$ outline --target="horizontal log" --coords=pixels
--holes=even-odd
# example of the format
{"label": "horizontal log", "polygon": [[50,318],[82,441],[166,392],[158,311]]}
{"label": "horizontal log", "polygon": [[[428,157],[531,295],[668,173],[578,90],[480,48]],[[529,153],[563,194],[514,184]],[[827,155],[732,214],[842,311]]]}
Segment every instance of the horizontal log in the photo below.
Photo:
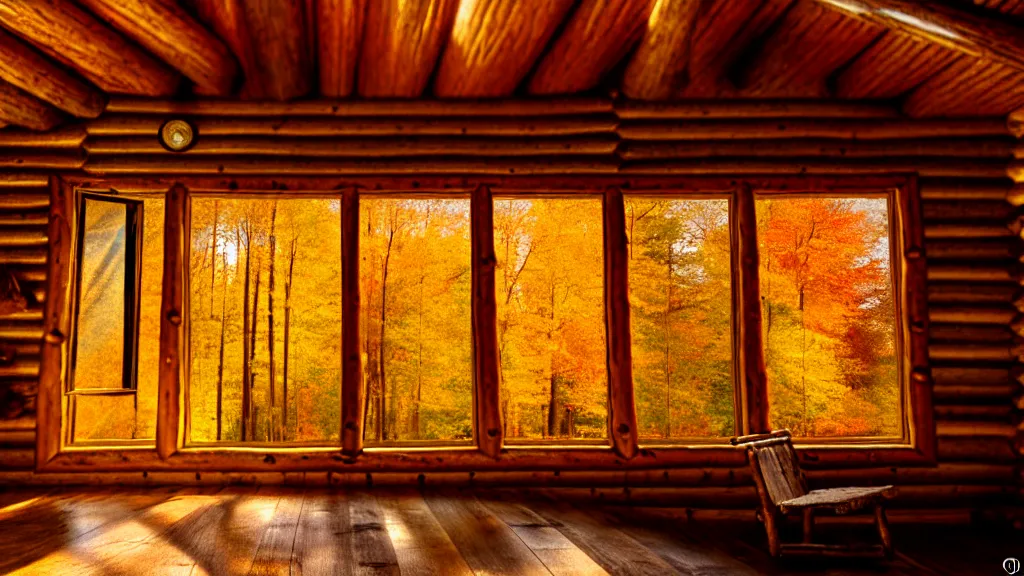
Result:
{"label": "horizontal log", "polygon": [[928,313],[931,322],[957,323],[988,324],[1008,325],[1017,317],[1018,313],[1016,309],[1009,307],[1002,308],[990,307],[930,307]]}
{"label": "horizontal log", "polygon": [[20,267],[12,269],[12,271],[16,278],[21,282],[32,282],[45,283],[47,279],[46,276],[46,268],[42,266],[36,266],[32,267]]}
{"label": "horizontal log", "polygon": [[924,225],[925,239],[954,238],[1003,238],[1012,237],[1016,235],[1009,225],[1003,224],[960,224],[945,223],[941,224]]}
{"label": "horizontal log", "polygon": [[928,347],[929,358],[934,361],[987,362],[1013,362],[1024,352],[1024,348],[1015,345],[985,344],[933,344]]}
{"label": "horizontal log", "polygon": [[931,282],[928,286],[928,299],[930,303],[941,304],[993,304],[1012,303],[1021,288],[1015,284],[995,285],[976,285],[939,282]]}
{"label": "horizontal log", "polygon": [[998,179],[977,181],[965,180],[935,179],[920,179],[919,184],[919,189],[922,199],[927,200],[1001,201],[1006,200],[1014,187],[1008,179]]}
{"label": "horizontal log", "polygon": [[34,450],[36,436],[35,429],[30,430],[0,430],[0,462],[3,462],[3,454],[7,451],[16,448],[26,448]]}
{"label": "horizontal log", "polygon": [[38,358],[28,358],[24,359],[18,358],[15,362],[9,365],[0,365],[0,378],[35,378],[39,376],[40,363]]}
{"label": "horizontal log", "polygon": [[943,160],[923,158],[855,160],[788,159],[784,162],[753,158],[714,158],[668,161],[632,161],[625,164],[620,171],[625,174],[656,174],[660,175],[691,174],[699,175],[770,174],[801,175],[808,174],[867,175],[881,173],[916,173],[922,176],[937,177],[996,178],[1004,172],[1004,161],[990,161],[949,159]]}
{"label": "horizontal log", "polygon": [[618,167],[614,162],[594,159],[562,160],[533,159],[511,160],[500,159],[428,160],[362,161],[225,158],[178,157],[122,157],[90,160],[83,169],[88,173],[97,175],[178,174],[200,175],[205,174],[242,175],[348,175],[371,174],[489,174],[518,175],[615,173]]}
{"label": "horizontal log", "polygon": [[[203,138],[182,154],[189,156],[236,155],[327,157],[356,157],[377,158],[423,156],[552,156],[594,154],[610,155],[616,150],[617,142],[614,138],[598,136],[585,138],[518,139],[428,137],[414,138],[304,139],[255,137],[243,138]],[[84,146],[91,156],[137,154],[173,155],[177,153],[165,149],[155,138],[92,138]]]}
{"label": "horizontal log", "polygon": [[660,141],[624,142],[620,154],[625,160],[650,160],[679,158],[748,157],[863,158],[926,157],[959,158],[994,158],[1005,159],[1009,154],[1013,141],[1008,139],[995,139],[972,141],[953,139],[907,140],[844,141],[826,140],[795,140],[791,139],[768,141],[760,140],[705,141]]}
{"label": "horizontal log", "polygon": [[619,127],[619,135],[626,140],[655,140],[662,141],[685,140],[703,140],[784,139],[809,138],[855,140],[884,140],[929,138],[1007,136],[1008,132],[1005,123],[999,120],[881,120],[873,123],[860,120],[804,120],[781,119],[776,121],[763,120],[749,121],[707,121],[657,122],[625,121]]}
{"label": "horizontal log", "polygon": [[1017,434],[1017,428],[1014,424],[1005,422],[963,421],[938,421],[936,428],[937,437],[965,437],[972,438],[985,437],[1014,438]]}
{"label": "horizontal log", "polygon": [[0,252],[0,264],[15,265],[45,265],[47,258],[46,250],[32,249],[2,249]]}
{"label": "horizontal log", "polygon": [[23,130],[11,129],[0,131],[0,148],[44,148],[48,149],[65,148],[78,149],[86,139],[86,132],[83,126],[68,126],[45,132],[36,132]]}
{"label": "horizontal log", "polygon": [[1003,199],[995,201],[926,201],[922,203],[922,214],[926,222],[934,220],[994,220],[1000,222],[1007,222],[1014,213],[1014,207]]}
{"label": "horizontal log", "polygon": [[1007,327],[996,325],[954,324],[945,324],[932,322],[929,327],[929,340],[934,343],[1002,343],[1007,345],[1014,340],[1015,333]]}
{"label": "horizontal log", "polygon": [[[45,175],[25,173],[0,173],[0,189],[7,188],[44,188],[49,185],[49,178]],[[0,209],[4,208],[3,201],[3,197],[0,197]],[[6,192],[3,196],[6,197]]]}
{"label": "horizontal log", "polygon": [[12,324],[2,323],[0,326],[0,340],[25,341],[35,341],[42,340],[43,336],[43,330],[41,325],[34,325]]}
{"label": "horizontal log", "polygon": [[930,282],[939,281],[986,282],[1017,282],[1016,269],[1005,266],[966,264],[956,265],[930,265],[927,269],[927,278]]}
{"label": "horizontal log", "polygon": [[934,414],[937,420],[959,420],[963,419],[972,420],[984,419],[988,420],[1009,421],[1014,417],[1013,406],[1007,405],[938,405],[934,407]]}
{"label": "horizontal log", "polygon": [[14,228],[4,229],[2,234],[0,234],[0,248],[24,247],[45,246],[47,243],[47,233],[45,227],[38,226],[36,227]]}
{"label": "horizontal log", "polygon": [[48,221],[48,216],[45,211],[29,212],[1,212],[5,209],[0,204],[0,227],[2,227],[5,233],[12,227],[36,227],[40,226],[45,227]]}
{"label": "horizontal log", "polygon": [[936,387],[943,386],[998,386],[1012,384],[1010,371],[1006,368],[956,367],[934,366],[931,370],[934,383]]}
{"label": "horizontal log", "polygon": [[944,260],[1014,260],[1021,254],[1021,242],[1016,238],[989,240],[978,241],[972,240],[947,240],[929,241],[925,243],[925,251],[929,261]]}
{"label": "horizontal log", "polygon": [[611,100],[592,98],[576,98],[529,100],[362,100],[318,100],[286,103],[272,102],[202,100],[188,102],[123,98],[113,97],[106,107],[106,113],[206,116],[285,117],[289,116],[318,117],[488,117],[557,117],[592,114],[612,114],[613,108]]}
{"label": "horizontal log", "polygon": [[804,473],[812,489],[827,488],[857,485],[907,485],[980,484],[1008,484],[1007,480],[1013,478],[1013,466],[1002,464],[974,463],[948,463],[941,462],[935,467],[894,467],[847,470],[809,470]]}
{"label": "horizontal log", "polygon": [[954,461],[973,462],[985,461],[991,463],[1012,463],[1016,460],[1017,456],[1009,441],[1004,438],[965,438],[957,437],[951,438],[947,437],[938,439],[937,455],[940,460],[950,462]]}
{"label": "horizontal log", "polygon": [[724,100],[720,101],[659,103],[634,101],[622,101],[615,104],[615,112],[620,118],[632,120],[651,119],[665,120],[670,119],[712,119],[809,118],[856,119],[899,118],[899,112],[891,106],[854,102],[806,101],[759,101]]}
{"label": "horizontal log", "polygon": [[49,207],[49,199],[47,195],[43,194],[30,194],[6,193],[0,197],[0,210],[23,211],[45,209]]}
{"label": "horizontal log", "polygon": [[[202,117],[194,122],[201,137],[216,136],[295,136],[299,137],[370,136],[565,136],[614,133],[618,121],[610,115],[579,118],[561,118],[555,119],[538,117],[482,118],[330,118],[319,119],[293,118],[262,119]],[[164,122],[161,117],[132,117],[110,116],[97,119],[86,124],[87,134],[97,136],[156,136]]]}
{"label": "horizontal log", "polygon": [[78,150],[61,153],[51,153],[28,150],[4,150],[0,155],[0,169],[29,169],[52,170],[78,170],[85,162],[85,156]]}
{"label": "horizontal log", "polygon": [[1020,386],[1013,383],[1004,383],[1002,384],[980,385],[969,384],[959,385],[954,384],[946,385],[940,385],[936,384],[933,388],[933,398],[937,403],[986,402],[994,401],[1005,402],[1014,395]]}
{"label": "horizontal log", "polygon": [[0,470],[6,471],[17,470],[32,470],[35,466],[35,448],[26,448],[24,449],[8,449],[0,450]]}

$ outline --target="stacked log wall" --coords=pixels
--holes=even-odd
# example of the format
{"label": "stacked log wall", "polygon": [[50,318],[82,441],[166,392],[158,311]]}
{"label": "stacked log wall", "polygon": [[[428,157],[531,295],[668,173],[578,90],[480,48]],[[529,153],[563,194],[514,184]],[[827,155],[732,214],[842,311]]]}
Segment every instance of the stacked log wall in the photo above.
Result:
{"label": "stacked log wall", "polygon": [[[556,471],[398,474],[261,474],[152,472],[145,474],[38,475],[33,473],[34,416],[45,291],[46,176],[60,174],[172,179],[178,175],[231,179],[308,176],[343,179],[378,175],[463,177],[467,180],[534,175],[627,177],[697,175],[857,175],[911,173],[919,175],[928,262],[930,333],[938,455],[937,467],[812,470],[808,474],[812,487],[892,483],[901,487],[897,505],[912,508],[974,509],[1011,504],[1021,496],[1022,413],[1024,402],[1018,364],[1020,335],[1024,335],[1024,295],[1021,291],[1021,194],[1014,190],[1016,140],[1004,119],[909,121],[888,108],[861,105],[758,103],[659,106],[621,105],[601,100],[536,102],[524,104],[408,103],[189,104],[115,100],[98,120],[43,135],[7,130],[0,132],[0,265],[14,272],[27,299],[29,309],[0,318],[0,349],[13,351],[0,366],[0,482],[302,482],[340,485],[404,483],[560,488],[566,496],[641,504],[720,508],[751,508],[756,498],[747,468],[675,469],[621,472]],[[171,117],[188,118],[198,129],[199,141],[186,153],[169,153],[156,140],[160,125]]]}

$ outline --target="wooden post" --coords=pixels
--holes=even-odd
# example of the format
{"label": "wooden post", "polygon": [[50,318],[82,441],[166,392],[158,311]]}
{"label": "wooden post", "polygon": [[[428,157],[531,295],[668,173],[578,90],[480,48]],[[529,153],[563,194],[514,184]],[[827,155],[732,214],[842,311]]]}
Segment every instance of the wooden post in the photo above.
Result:
{"label": "wooden post", "polygon": [[741,183],[737,189],[732,206],[731,216],[733,240],[738,257],[733,267],[736,271],[734,292],[737,296],[736,352],[738,356],[738,376],[743,384],[740,389],[746,394],[746,435],[769,432],[769,410],[767,380],[762,341],[762,324],[759,277],[759,261],[757,239],[755,196],[749,184]]}
{"label": "wooden post", "polygon": [[342,428],[341,432],[343,453],[354,457],[363,450],[363,428],[365,415],[364,396],[366,392],[364,388],[359,335],[360,296],[359,291],[359,199],[356,189],[344,190],[341,205],[342,301]]}
{"label": "wooden post", "polygon": [[37,401],[36,467],[40,468],[57,455],[61,445],[61,405],[69,356],[70,316],[69,306],[74,283],[71,277],[73,253],[75,243],[74,234],[75,211],[73,190],[64,184],[56,177],[50,177],[49,201],[50,209],[48,228],[49,255],[47,263],[49,287],[45,304],[45,314],[43,323],[44,341],[41,353],[40,378]]}
{"label": "wooden post", "polygon": [[619,456],[628,459],[633,458],[638,452],[638,440],[632,375],[630,313],[628,297],[628,241],[626,236],[624,199],[620,188],[608,187],[604,196],[604,228],[606,339],[609,386],[609,432],[613,448]]}
{"label": "wooden post", "polygon": [[176,183],[167,193],[165,207],[163,290],[161,308],[160,359],[156,441],[157,453],[161,459],[166,459],[177,451],[181,443],[179,432],[181,416],[181,335],[184,281],[183,277],[185,250],[184,225],[187,214],[187,189]]}
{"label": "wooden post", "polygon": [[471,198],[472,252],[472,279],[473,289],[472,314],[474,370],[475,428],[477,444],[482,453],[495,458],[499,457],[503,446],[504,430],[500,405],[500,380],[495,291],[495,273],[496,259],[493,243],[493,202],[490,190],[485,186],[479,186]]}

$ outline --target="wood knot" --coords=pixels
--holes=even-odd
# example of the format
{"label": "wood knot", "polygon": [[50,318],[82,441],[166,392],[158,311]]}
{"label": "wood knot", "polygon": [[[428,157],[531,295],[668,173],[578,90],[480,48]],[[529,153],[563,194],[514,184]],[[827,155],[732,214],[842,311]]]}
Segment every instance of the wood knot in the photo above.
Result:
{"label": "wood knot", "polygon": [[357,427],[354,421],[347,421],[345,425],[345,430],[353,432],[357,431]]}
{"label": "wood knot", "polygon": [[619,425],[617,430],[620,435],[625,435],[629,434],[631,429],[629,425],[625,423],[623,423]]}
{"label": "wood knot", "polygon": [[273,455],[269,454],[267,454],[263,460],[264,463],[274,465],[272,464],[276,464],[276,460]]}
{"label": "wood knot", "polygon": [[919,247],[914,247],[907,250],[906,255],[907,258],[913,260],[919,259],[923,256],[923,252]]}
{"label": "wood knot", "polygon": [[925,332],[925,327],[923,321],[918,320],[911,323],[911,331],[919,334]]}
{"label": "wood knot", "polygon": [[487,430],[487,434],[490,438],[494,438],[498,436],[499,432],[499,430],[495,428],[492,428]]}
{"label": "wood knot", "polygon": [[45,337],[45,341],[50,344],[58,345],[63,343],[66,338],[64,334],[60,331],[55,329],[47,333]]}
{"label": "wood knot", "polygon": [[930,379],[929,375],[926,370],[920,369],[916,369],[912,372],[911,377],[914,381],[922,383],[927,383]]}
{"label": "wood knot", "polygon": [[175,310],[170,310],[167,315],[167,319],[172,325],[179,326],[182,320],[181,316],[179,312]]}

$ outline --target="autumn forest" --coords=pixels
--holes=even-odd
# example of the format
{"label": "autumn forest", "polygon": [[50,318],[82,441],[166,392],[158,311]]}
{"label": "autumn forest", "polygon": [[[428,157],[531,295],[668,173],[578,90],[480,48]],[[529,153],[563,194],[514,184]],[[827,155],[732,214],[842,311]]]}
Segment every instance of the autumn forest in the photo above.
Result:
{"label": "autumn forest", "polygon": [[[338,197],[220,198],[193,195],[190,201],[187,418],[190,443],[287,442],[337,445],[340,434],[342,289],[341,203]],[[898,436],[902,431],[887,197],[847,198],[763,196],[756,202],[764,348],[773,428],[787,427],[800,436]],[[363,195],[359,201],[360,340],[366,401],[364,435],[367,445],[473,442],[472,236],[469,197],[402,197]],[[495,197],[493,210],[500,397],[506,445],[548,442],[605,443],[607,438],[608,392],[602,197]],[[733,254],[727,197],[676,198],[627,196],[625,204],[634,391],[640,440],[647,443],[730,436],[737,431],[733,303]],[[84,224],[74,387],[101,389],[75,398],[74,440],[152,438],[156,404],[163,198],[151,196],[138,200],[139,221],[134,225],[122,205],[89,199]],[[138,340],[134,380],[110,372],[110,360],[131,353],[132,316],[123,314],[124,306],[138,306]],[[135,249],[140,251],[137,285],[130,279]]]}

